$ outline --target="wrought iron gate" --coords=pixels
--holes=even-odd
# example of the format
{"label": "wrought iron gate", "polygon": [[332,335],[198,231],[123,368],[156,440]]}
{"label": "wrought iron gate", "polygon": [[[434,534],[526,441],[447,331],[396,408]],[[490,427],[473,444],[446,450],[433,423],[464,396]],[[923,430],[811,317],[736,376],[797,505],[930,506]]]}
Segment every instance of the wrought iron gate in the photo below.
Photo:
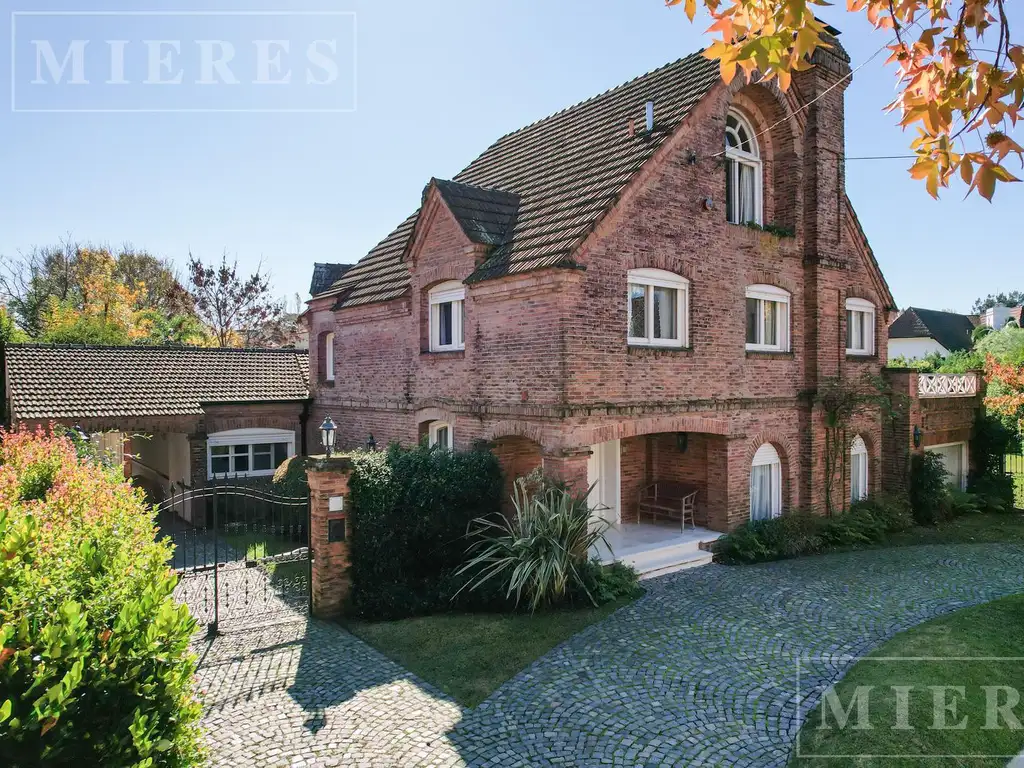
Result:
{"label": "wrought iron gate", "polygon": [[309,498],[284,496],[258,486],[216,485],[179,491],[157,506],[158,520],[162,534],[170,538],[175,546],[171,565],[180,577],[174,596],[189,606],[193,616],[213,634],[224,625],[237,627],[309,612],[311,590],[311,567]]}

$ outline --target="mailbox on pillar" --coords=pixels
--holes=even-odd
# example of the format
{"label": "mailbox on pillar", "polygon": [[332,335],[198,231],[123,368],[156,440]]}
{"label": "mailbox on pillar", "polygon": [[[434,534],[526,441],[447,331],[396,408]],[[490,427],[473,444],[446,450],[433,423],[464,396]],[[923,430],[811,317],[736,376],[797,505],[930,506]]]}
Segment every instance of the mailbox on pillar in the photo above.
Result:
{"label": "mailbox on pillar", "polygon": [[343,542],[347,540],[346,526],[347,518],[347,512],[345,508],[345,496],[333,496],[329,498],[328,517],[328,543]]}

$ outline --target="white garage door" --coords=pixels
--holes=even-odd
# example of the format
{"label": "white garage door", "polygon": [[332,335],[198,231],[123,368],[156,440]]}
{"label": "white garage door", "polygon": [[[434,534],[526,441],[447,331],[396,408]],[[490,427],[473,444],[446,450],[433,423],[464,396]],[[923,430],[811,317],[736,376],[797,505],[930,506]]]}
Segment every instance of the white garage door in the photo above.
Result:
{"label": "white garage door", "polygon": [[951,444],[929,447],[927,450],[940,456],[944,467],[949,474],[949,483],[961,489],[966,487],[968,461],[967,456],[967,443],[955,443]]}

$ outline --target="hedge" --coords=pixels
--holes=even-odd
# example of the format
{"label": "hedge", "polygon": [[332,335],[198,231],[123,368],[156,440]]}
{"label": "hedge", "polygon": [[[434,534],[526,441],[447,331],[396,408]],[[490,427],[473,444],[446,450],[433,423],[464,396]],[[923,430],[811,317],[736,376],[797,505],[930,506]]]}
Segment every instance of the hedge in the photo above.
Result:
{"label": "hedge", "polygon": [[751,521],[715,541],[712,546],[716,562],[731,564],[764,562],[880,543],[891,533],[909,528],[912,523],[910,508],[904,499],[894,496],[872,496],[854,503],[846,511],[831,518],[807,512],[795,511],[770,520]]}
{"label": "hedge", "polygon": [[19,431],[0,435],[0,728],[0,753],[6,766],[163,766],[179,768],[201,764],[202,756],[196,728],[201,711],[193,689],[195,662],[188,646],[195,627],[186,608],[173,602],[174,577],[167,565],[171,545],[156,542],[153,517],[140,492],[118,477],[116,471],[79,459],[69,439]]}
{"label": "hedge", "polygon": [[504,602],[495,592],[463,591],[456,603],[451,600],[466,580],[454,574],[466,560],[467,534],[472,520],[493,514],[499,509],[503,490],[502,472],[495,456],[484,449],[458,453],[422,445],[408,450],[392,444],[386,451],[355,453],[350,481],[350,545],[351,611],[357,616],[370,619],[392,619],[439,611],[473,608]]}

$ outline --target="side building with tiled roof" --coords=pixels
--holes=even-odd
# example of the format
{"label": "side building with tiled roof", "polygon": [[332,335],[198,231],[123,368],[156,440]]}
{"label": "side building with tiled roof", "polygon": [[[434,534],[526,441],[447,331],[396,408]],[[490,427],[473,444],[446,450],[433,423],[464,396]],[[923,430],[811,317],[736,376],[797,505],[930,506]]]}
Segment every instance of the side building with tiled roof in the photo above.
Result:
{"label": "side building with tiled roof", "polygon": [[[314,422],[330,414],[339,426],[339,445],[427,441],[463,449],[483,440],[493,446],[511,478],[539,466],[580,484],[596,484],[595,499],[614,526],[657,516],[657,504],[640,503],[655,482],[683,497],[696,492],[696,525],[717,531],[792,508],[824,508],[824,419],[806,395],[826,379],[880,373],[885,361],[885,332],[894,301],[844,190],[844,91],[851,75],[848,56],[835,39],[784,94],[773,84],[722,82],[717,64],[696,53],[500,138],[452,180],[430,179],[417,210],[308,305]],[[837,503],[882,487],[881,426],[878,413],[860,415],[852,426],[844,479],[834,484]]]}
{"label": "side building with tiled roof", "polygon": [[125,472],[157,500],[173,491],[202,486],[215,477],[246,478],[269,477],[287,457],[306,454],[305,436],[310,403],[308,352],[290,349],[226,349],[172,346],[153,347],[27,344],[5,345],[2,366],[6,425],[31,428],[60,425],[93,435],[98,444],[125,464]]}

